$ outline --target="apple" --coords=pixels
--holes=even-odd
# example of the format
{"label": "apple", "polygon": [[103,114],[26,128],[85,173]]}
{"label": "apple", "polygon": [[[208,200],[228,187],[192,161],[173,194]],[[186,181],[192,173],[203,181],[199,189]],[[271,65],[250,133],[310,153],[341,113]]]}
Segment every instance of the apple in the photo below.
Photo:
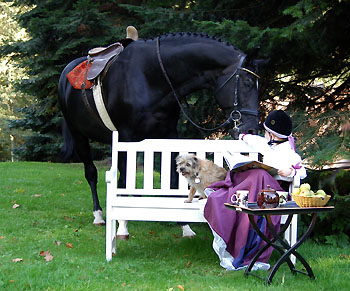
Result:
{"label": "apple", "polygon": [[313,196],[313,193],[308,190],[305,189],[300,191],[300,196],[304,196],[308,197],[309,196]]}
{"label": "apple", "polygon": [[313,195],[315,196],[313,197],[324,198],[326,197],[320,194],[316,194],[317,195]]}
{"label": "apple", "polygon": [[324,190],[321,189],[316,192],[317,195],[322,197],[326,197],[326,194]]}
{"label": "apple", "polygon": [[310,191],[311,187],[310,184],[306,183],[304,183],[300,185],[300,190],[306,190]]}

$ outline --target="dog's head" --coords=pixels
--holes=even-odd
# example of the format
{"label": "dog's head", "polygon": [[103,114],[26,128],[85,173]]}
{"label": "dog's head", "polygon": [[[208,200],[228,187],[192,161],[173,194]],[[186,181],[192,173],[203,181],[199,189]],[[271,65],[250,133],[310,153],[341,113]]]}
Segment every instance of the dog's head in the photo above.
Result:
{"label": "dog's head", "polygon": [[193,154],[186,154],[184,155],[179,155],[176,159],[177,168],[177,172],[181,174],[185,177],[187,178],[196,177],[198,176],[199,168],[199,159]]}

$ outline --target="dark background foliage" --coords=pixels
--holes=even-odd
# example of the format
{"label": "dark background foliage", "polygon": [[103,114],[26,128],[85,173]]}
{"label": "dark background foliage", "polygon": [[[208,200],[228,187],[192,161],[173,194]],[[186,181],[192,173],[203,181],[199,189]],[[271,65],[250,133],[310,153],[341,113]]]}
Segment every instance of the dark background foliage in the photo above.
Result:
{"label": "dark background foliage", "polygon": [[[227,41],[256,58],[270,58],[270,63],[261,68],[260,111],[262,120],[273,108],[286,109],[293,117],[295,134],[299,152],[314,169],[320,169],[340,159],[350,159],[350,136],[349,57],[350,1],[312,0],[286,1],[200,0],[196,1],[154,0],[113,1],[71,0],[15,0],[10,2],[20,7],[16,20],[28,33],[30,39],[10,42],[0,47],[0,56],[10,56],[27,74],[26,78],[16,79],[14,85],[17,91],[32,100],[28,106],[18,108],[18,118],[9,121],[9,130],[21,129],[25,131],[17,146],[17,158],[22,160],[55,161],[62,145],[61,128],[61,115],[58,105],[57,83],[62,70],[72,59],[86,55],[88,50],[94,47],[105,46],[125,37],[125,27],[133,24],[138,30],[141,38],[150,38],[164,33],[186,31],[204,32]],[[222,122],[223,117],[208,92],[201,92],[188,97],[188,114],[204,127],[212,127]],[[346,170],[335,175],[329,190],[334,196],[334,203],[348,203],[349,187],[339,189],[340,185],[336,186],[336,178],[348,175]],[[206,134],[197,130],[183,116],[178,124],[180,137],[201,137]],[[310,173],[308,180],[316,189],[320,181],[326,181],[323,172]],[[96,158],[103,158],[110,148],[95,143],[94,151]],[[349,228],[337,224],[336,231],[343,231]],[[207,98],[197,98],[199,94],[206,94]],[[326,233],[322,238],[330,240]],[[324,218],[323,223],[331,223]]]}
{"label": "dark background foliage", "polygon": [[[31,129],[31,135],[44,135],[42,140],[53,145],[49,152],[39,151],[41,155],[37,157],[31,152],[28,157],[26,151],[19,151],[20,158],[33,160],[55,160],[56,149],[60,148],[62,142],[60,132],[60,113],[57,102],[57,82],[61,71],[68,62],[77,57],[86,55],[88,50],[94,47],[108,45],[125,36],[126,25],[134,25],[139,31],[140,37],[149,38],[164,33],[183,31],[195,31],[207,33],[218,37],[233,44],[247,53],[256,54],[258,58],[270,58],[270,63],[261,70],[260,108],[261,118],[265,117],[268,111],[279,106],[285,107],[294,117],[300,153],[315,165],[320,166],[331,162],[335,159],[348,157],[349,140],[342,137],[340,125],[349,121],[349,47],[347,41],[349,5],[349,1],[308,0],[296,1],[159,1],[155,0],[133,1],[94,1],[86,0],[66,1],[62,0],[48,1],[13,0],[14,5],[33,7],[26,12],[18,14],[17,19],[30,35],[30,40],[15,42],[1,47],[2,54],[14,53],[13,57],[27,71],[28,78],[17,81],[16,87],[22,93],[35,97],[35,102],[25,108],[21,108],[22,118],[11,122],[11,128]],[[189,112],[193,119],[208,127],[218,124],[223,117],[219,114],[209,95],[205,102],[199,101],[195,95],[189,98]],[[180,136],[200,137],[204,134],[188,124],[187,120],[182,119],[179,125]],[[35,147],[38,139],[27,136],[25,143]],[[326,136],[322,133],[327,128]],[[327,144],[332,139],[332,145]]]}
{"label": "dark background foliage", "polygon": [[[54,160],[62,141],[60,135],[60,113],[57,102],[57,82],[61,71],[68,62],[77,57],[86,55],[88,50],[94,47],[108,45],[125,36],[126,25],[133,25],[137,27],[141,38],[149,38],[164,33],[183,31],[198,31],[219,37],[233,44],[247,53],[256,54],[258,58],[270,58],[270,62],[261,72],[260,112],[263,119],[272,108],[283,105],[294,117],[300,153],[315,165],[321,166],[341,157],[345,159],[350,140],[343,138],[340,128],[341,123],[347,123],[349,119],[349,98],[348,94],[349,80],[349,48],[346,44],[349,27],[348,17],[349,5],[348,1],[237,1],[92,1],[88,0],[66,1],[62,0],[50,1],[41,1],[19,0],[13,1],[15,5],[33,7],[28,12],[18,14],[17,19],[30,35],[30,40],[14,42],[1,48],[2,54],[14,53],[13,57],[27,70],[28,78],[17,81],[16,87],[22,93],[35,97],[35,102],[29,106],[20,109],[23,118],[11,121],[10,127],[14,128],[31,129],[31,135],[44,135],[40,138],[25,137],[25,148],[42,147],[37,156],[24,150],[18,151],[20,158],[30,160]],[[195,95],[189,98],[189,115],[204,126],[211,127],[223,120],[209,95],[205,102],[199,101]],[[178,125],[181,137],[201,137],[203,133],[189,125],[183,117]],[[50,145],[45,151],[42,146],[37,144],[38,139]],[[324,128],[328,128],[326,136],[321,135]],[[332,145],[327,144],[332,139]]]}

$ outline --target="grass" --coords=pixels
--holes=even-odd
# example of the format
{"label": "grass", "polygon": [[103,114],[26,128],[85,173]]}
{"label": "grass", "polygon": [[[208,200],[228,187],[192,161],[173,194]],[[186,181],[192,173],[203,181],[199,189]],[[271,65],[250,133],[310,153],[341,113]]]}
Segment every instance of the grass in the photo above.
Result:
{"label": "grass", "polygon": [[[117,254],[109,264],[105,259],[105,227],[93,227],[92,202],[90,190],[84,179],[82,164],[60,164],[25,162],[7,163],[0,163],[0,290],[309,290],[350,290],[350,249],[341,249],[324,245],[318,245],[309,240],[299,250],[310,264],[316,276],[316,281],[300,274],[293,276],[286,265],[281,266],[270,286],[265,286],[264,282],[252,276],[245,278],[242,271],[227,271],[221,268],[212,248],[212,236],[207,224],[193,224],[193,229],[198,233],[194,239],[182,239],[180,227],[173,223],[129,222],[130,241],[117,241]],[[105,205],[105,192],[104,173],[108,166],[99,163],[99,189],[101,205]],[[47,262],[44,257],[39,255],[41,251],[49,251],[53,259]],[[269,262],[274,263],[278,258],[274,252]],[[23,261],[14,262],[17,257]],[[14,203],[21,206],[13,208]],[[267,272],[259,271],[263,276]]]}

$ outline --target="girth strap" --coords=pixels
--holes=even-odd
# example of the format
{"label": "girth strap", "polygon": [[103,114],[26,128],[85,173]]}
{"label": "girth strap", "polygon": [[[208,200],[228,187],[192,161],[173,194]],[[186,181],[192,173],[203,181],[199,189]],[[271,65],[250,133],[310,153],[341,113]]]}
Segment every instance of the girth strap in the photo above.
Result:
{"label": "girth strap", "polygon": [[100,76],[98,76],[97,79],[97,84],[96,84],[92,87],[94,100],[95,102],[96,107],[101,119],[106,127],[110,130],[112,131],[116,131],[117,130],[110,118],[105,106],[102,95]]}

